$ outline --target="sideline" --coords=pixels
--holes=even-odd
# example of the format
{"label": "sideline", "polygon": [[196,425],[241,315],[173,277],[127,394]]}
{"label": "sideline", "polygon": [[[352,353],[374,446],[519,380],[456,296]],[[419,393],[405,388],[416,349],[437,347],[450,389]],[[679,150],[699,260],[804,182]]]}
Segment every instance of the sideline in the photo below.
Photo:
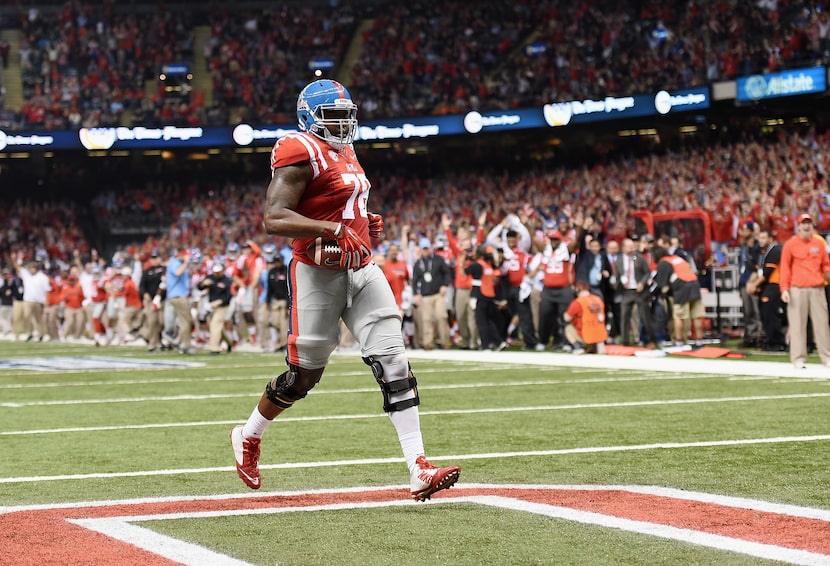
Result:
{"label": "sideline", "polygon": [[667,356],[661,357],[582,355],[548,352],[539,352],[439,350],[428,351],[418,350],[407,350],[408,357],[413,360],[440,360],[473,363],[489,362],[494,363],[509,363],[525,365],[571,367],[616,370],[720,374],[725,375],[800,378],[809,378],[823,380],[830,380],[830,368],[816,363],[807,364],[806,369],[795,368],[789,361],[770,362],[724,359],[709,359]]}

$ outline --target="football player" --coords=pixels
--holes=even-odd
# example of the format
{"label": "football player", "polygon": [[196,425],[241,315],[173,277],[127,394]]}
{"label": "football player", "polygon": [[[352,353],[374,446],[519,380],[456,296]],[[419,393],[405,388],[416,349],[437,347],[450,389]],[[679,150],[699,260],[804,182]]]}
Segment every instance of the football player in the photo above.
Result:
{"label": "football player", "polygon": [[422,502],[435,492],[453,486],[461,472],[457,466],[437,467],[426,460],[419,420],[417,383],[406,356],[401,331],[401,315],[383,271],[372,262],[372,248],[383,236],[383,217],[368,211],[367,204],[371,184],[357,158],[352,143],[357,132],[357,107],[346,88],[336,81],[325,79],[310,83],[298,94],[297,111],[300,132],[288,134],[276,142],[271,154],[272,177],[267,191],[263,225],[269,234],[293,239],[289,278],[289,290],[291,321],[286,357],[288,369],[270,381],[246,424],[234,427],[230,435],[239,476],[252,490],[262,487],[258,463],[262,435],[273,419],[304,397],[318,383],[338,342],[337,329],[340,318],[360,343],[364,362],[370,366],[383,394],[383,407],[395,427],[411,478],[411,498]]}

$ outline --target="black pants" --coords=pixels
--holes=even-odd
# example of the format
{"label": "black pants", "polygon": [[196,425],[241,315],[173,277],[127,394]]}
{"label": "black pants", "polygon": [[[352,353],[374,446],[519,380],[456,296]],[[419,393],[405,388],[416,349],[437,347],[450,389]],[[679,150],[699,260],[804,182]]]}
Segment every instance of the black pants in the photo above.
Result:
{"label": "black pants", "polygon": [[786,347],[786,343],[783,328],[785,325],[785,312],[781,299],[779,285],[770,283],[765,285],[762,290],[759,302],[759,308],[761,320],[765,336],[765,347],[772,348]]}
{"label": "black pants", "polygon": [[546,287],[542,290],[541,297],[539,320],[539,340],[543,345],[547,345],[552,335],[554,345],[561,343],[565,340],[563,327],[562,317],[575,297],[573,290],[569,287],[563,288],[556,288]]}
{"label": "black pants", "polygon": [[[635,289],[622,289],[621,318],[621,323],[622,345],[631,345],[630,338],[633,309],[636,305],[639,316],[640,322],[644,329],[649,342],[656,343],[656,337],[652,317],[650,300],[650,296],[645,292],[639,292]],[[639,342],[639,336],[635,336],[635,342]]]}
{"label": "black pants", "polygon": [[501,315],[493,299],[487,298],[478,298],[476,302],[475,317],[476,324],[479,332],[482,348],[495,348],[503,341],[499,327],[499,323]]}

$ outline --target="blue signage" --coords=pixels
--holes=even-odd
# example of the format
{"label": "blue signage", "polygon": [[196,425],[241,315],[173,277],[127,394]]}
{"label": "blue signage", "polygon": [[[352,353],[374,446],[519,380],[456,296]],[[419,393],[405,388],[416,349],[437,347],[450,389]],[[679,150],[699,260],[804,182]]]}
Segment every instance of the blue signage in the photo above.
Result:
{"label": "blue signage", "polygon": [[162,65],[161,69],[161,73],[169,77],[176,76],[185,76],[189,74],[190,70],[188,65],[183,63],[178,64],[166,64]]}
{"label": "blue signage", "polygon": [[309,70],[330,70],[334,68],[335,64],[333,59],[327,58],[318,58],[316,59],[310,59],[307,64]]}
{"label": "blue signage", "polygon": [[738,78],[736,82],[737,91],[735,99],[739,102],[747,102],[773,98],[819,93],[823,93],[827,87],[827,67],[810,67],[773,73],[746,76]]}
{"label": "blue signage", "polygon": [[664,90],[652,95],[639,95],[623,97],[607,97],[603,99],[574,101],[547,104],[542,107],[545,121],[549,127],[559,127],[575,124],[649,116],[708,109],[711,101],[708,86],[669,92]]}
{"label": "blue signage", "polygon": [[[463,114],[418,117],[360,122],[355,141],[382,141],[412,139],[451,135],[475,135],[481,133],[535,128],[562,127],[569,125],[707,109],[711,103],[708,87],[676,91],[661,91],[654,95],[639,95],[627,97],[607,97],[601,100],[584,100],[548,104],[541,107],[486,112],[472,111]],[[238,147],[270,145],[283,136],[298,130],[295,124],[241,125],[220,127],[182,127],[178,126],[82,128],[78,130],[0,132],[0,152],[14,152],[68,150],[104,151],[109,150]]]}
{"label": "blue signage", "polygon": [[543,43],[534,43],[525,45],[524,50],[525,54],[530,57],[544,54],[547,50],[547,44]]}

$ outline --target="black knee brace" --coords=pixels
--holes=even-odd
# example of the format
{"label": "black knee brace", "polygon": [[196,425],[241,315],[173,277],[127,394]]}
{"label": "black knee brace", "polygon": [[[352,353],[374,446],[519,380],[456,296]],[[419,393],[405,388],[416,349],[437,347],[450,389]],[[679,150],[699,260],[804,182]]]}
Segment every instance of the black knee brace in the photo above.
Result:
{"label": "black knee brace", "polygon": [[[420,404],[417,386],[417,382],[415,377],[411,370],[411,365],[407,364],[408,377],[390,382],[383,381],[384,373],[383,366],[378,360],[373,357],[364,357],[362,361],[371,367],[374,376],[379,385],[382,392],[384,402],[383,407],[384,412],[400,411]],[[415,397],[395,402],[390,402],[390,395],[403,392],[411,389],[414,393]]]}
{"label": "black knee brace", "polygon": [[286,409],[290,408],[294,402],[305,397],[308,392],[298,388],[296,383],[298,372],[297,366],[289,365],[289,370],[271,380],[266,386],[265,392],[268,399],[277,406]]}

